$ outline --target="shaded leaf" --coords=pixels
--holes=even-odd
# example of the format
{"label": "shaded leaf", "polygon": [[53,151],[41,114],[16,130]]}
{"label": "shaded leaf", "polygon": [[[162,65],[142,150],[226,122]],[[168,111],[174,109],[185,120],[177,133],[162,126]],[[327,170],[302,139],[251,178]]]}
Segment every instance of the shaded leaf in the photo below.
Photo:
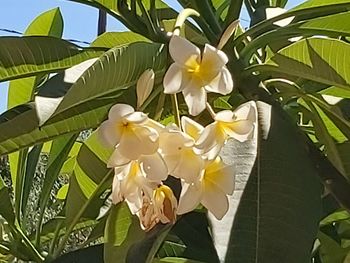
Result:
{"label": "shaded leaf", "polygon": [[[292,123],[279,117],[277,110],[259,102],[259,118],[263,133],[259,135],[259,148],[256,161],[245,165],[248,171],[253,168],[241,198],[231,231],[225,262],[266,262],[270,263],[277,262],[291,263],[310,262],[310,253],[317,232],[319,219],[321,214],[321,188],[316,169],[310,159],[298,136]],[[232,151],[232,159],[244,161],[243,156],[250,153]],[[238,163],[243,169],[239,172],[244,172],[243,165]]]}

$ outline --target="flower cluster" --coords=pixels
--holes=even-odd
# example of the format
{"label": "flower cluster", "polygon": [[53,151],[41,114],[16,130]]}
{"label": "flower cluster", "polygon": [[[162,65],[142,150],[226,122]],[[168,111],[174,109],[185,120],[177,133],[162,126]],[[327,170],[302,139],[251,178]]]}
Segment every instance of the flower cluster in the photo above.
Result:
{"label": "flower cluster", "polygon": [[[176,222],[176,216],[192,211],[200,204],[209,210],[216,218],[221,219],[226,213],[228,209],[228,196],[234,192],[234,171],[232,166],[225,164],[219,156],[220,150],[230,137],[243,142],[252,136],[256,120],[256,112],[255,103],[249,102],[240,106],[234,111],[226,110],[213,114],[214,122],[204,127],[190,118],[183,116],[179,125],[173,123],[166,126],[151,119],[145,114],[126,104],[117,104],[111,108],[107,120],[103,122],[99,130],[99,134],[105,143],[115,149],[108,162],[108,167],[114,168],[115,173],[112,190],[113,204],[126,201],[132,213],[139,217],[141,226],[144,230],[148,231],[159,222],[164,223],[172,223]],[[198,48],[186,40],[174,35],[170,42],[170,52],[175,62],[170,67],[165,76],[164,85],[164,93],[174,93],[182,91],[191,115],[197,115],[206,108],[206,93],[214,91],[223,94],[231,92],[233,85],[231,76],[225,65],[227,61],[226,54],[207,44],[201,57]],[[153,88],[154,78],[154,72],[149,70],[140,76],[137,86],[138,108],[143,104]],[[170,186],[166,185],[167,176],[178,178],[181,182],[182,188],[180,196],[176,198]],[[181,51],[177,50],[184,45]]]}

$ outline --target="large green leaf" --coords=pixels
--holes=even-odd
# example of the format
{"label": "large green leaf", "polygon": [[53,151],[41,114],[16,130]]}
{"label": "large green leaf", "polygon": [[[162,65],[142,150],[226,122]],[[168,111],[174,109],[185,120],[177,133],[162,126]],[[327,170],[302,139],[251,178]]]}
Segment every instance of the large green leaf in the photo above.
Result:
{"label": "large green leaf", "polygon": [[303,10],[311,8],[319,7],[324,6],[329,6],[345,4],[350,4],[350,1],[348,0],[334,0],[330,1],[326,0],[310,0],[303,3],[292,9],[291,10],[291,11],[298,10]]}
{"label": "large green leaf", "polygon": [[143,36],[139,34],[132,32],[127,31],[125,32],[107,32],[101,35],[92,42],[91,45],[93,47],[98,47],[111,48],[140,41],[149,42],[149,40]]}
{"label": "large green leaf", "polygon": [[116,206],[112,206],[110,214],[108,218],[105,230],[105,239],[106,237],[104,248],[104,259],[105,263],[114,263],[117,257],[121,262],[125,262],[129,249],[133,244],[139,240],[144,238],[145,233],[140,227],[138,218],[130,213],[129,209],[125,203],[123,203]]}
{"label": "large green leaf", "polygon": [[306,21],[299,26],[297,27],[302,29],[319,30],[323,30],[330,31],[339,32],[339,34],[346,34],[346,35],[350,34],[350,12],[343,12],[345,13],[335,14],[331,15]]}
{"label": "large green leaf", "polygon": [[34,36],[30,36],[26,37],[0,37],[0,81],[2,81],[31,76],[40,73],[46,73],[55,72],[72,66],[90,58],[97,57],[101,55],[103,51],[92,49],[83,49],[67,41],[52,37]]}
{"label": "large green leaf", "polygon": [[[114,48],[108,51],[91,66],[77,81],[66,94],[57,109],[47,123],[51,123],[53,121],[62,120],[72,116],[78,116],[92,109],[101,98],[108,97],[117,92],[121,92],[135,85],[140,75],[147,69],[152,68],[158,78],[162,76],[166,68],[166,53],[161,45],[150,43],[139,42],[125,46]],[[129,103],[130,99],[126,102]]]}
{"label": "large green leaf", "polygon": [[350,57],[350,45],[340,40],[320,38],[311,38],[300,41],[281,50],[270,58],[265,65],[252,66],[257,70],[262,71],[271,71],[311,80],[322,83],[345,88],[350,88],[350,67],[346,67]]}
{"label": "large green leaf", "polygon": [[12,205],[11,204],[9,189],[6,187],[1,176],[0,177],[0,215],[7,220],[7,221],[10,225],[14,225],[15,217]]}
{"label": "large green leaf", "polygon": [[253,168],[240,201],[230,235],[230,241],[228,245],[225,262],[238,262],[243,263],[247,262],[272,263],[295,263],[310,262],[310,253],[318,228],[318,224],[321,214],[321,188],[316,169],[310,159],[293,124],[287,120],[280,117],[277,110],[263,103],[258,102],[260,126],[262,132],[259,136],[257,157],[255,162],[246,163],[246,156],[252,156],[253,152],[236,151],[232,150],[232,155],[237,164],[238,173],[245,173]]}
{"label": "large green leaf", "polygon": [[[37,162],[39,158],[42,146],[43,145],[33,148],[27,157],[27,150],[21,150],[21,152],[14,153],[9,155],[11,174],[12,180],[14,183],[15,205],[17,213],[24,212],[35,171]],[[58,8],[57,8],[47,11],[35,18],[25,31],[24,35],[28,36],[32,35],[43,36],[50,36],[60,38],[63,32],[63,20],[60,12]],[[8,108],[11,108],[21,104],[26,103],[33,99],[34,92],[37,85],[40,81],[42,76],[13,80],[9,83],[8,94]],[[26,170],[24,166],[27,166]]]}
{"label": "large green leaf", "polygon": [[41,225],[45,210],[49,200],[52,189],[57,178],[63,165],[67,158],[69,153],[75,142],[79,134],[78,133],[72,135],[70,134],[62,136],[54,140],[51,149],[49,156],[48,163],[46,169],[44,181],[42,189],[39,196],[39,206],[40,214],[37,225],[38,226],[37,231],[40,231]]}
{"label": "large green leaf", "polygon": [[111,98],[102,99],[97,101],[94,108],[82,114],[71,117],[60,121],[54,122],[39,129],[39,121],[37,117],[35,107],[33,103],[26,104],[18,106],[0,115],[0,155],[6,154],[38,143],[48,141],[60,135],[82,131],[82,130],[96,127],[104,120],[110,107],[119,100],[112,96]]}

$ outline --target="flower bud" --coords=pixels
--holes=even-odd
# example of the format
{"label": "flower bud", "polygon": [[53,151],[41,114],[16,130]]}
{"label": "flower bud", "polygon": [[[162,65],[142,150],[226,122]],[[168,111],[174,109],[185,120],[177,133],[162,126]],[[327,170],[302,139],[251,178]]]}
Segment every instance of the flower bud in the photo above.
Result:
{"label": "flower bud", "polygon": [[142,73],[137,82],[136,90],[137,96],[137,108],[139,109],[141,107],[152,91],[154,84],[154,79],[155,75],[153,70],[152,69],[148,69]]}

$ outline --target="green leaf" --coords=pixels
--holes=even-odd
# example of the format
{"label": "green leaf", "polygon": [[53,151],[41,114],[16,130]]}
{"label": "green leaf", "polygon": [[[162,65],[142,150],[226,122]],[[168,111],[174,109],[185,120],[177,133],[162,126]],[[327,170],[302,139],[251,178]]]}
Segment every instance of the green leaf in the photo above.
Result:
{"label": "green leaf", "polygon": [[133,221],[133,217],[126,203],[124,202],[117,205],[112,205],[110,213],[107,220],[105,231],[105,242],[106,242],[115,246],[121,246],[125,240],[128,236],[129,229]]}
{"label": "green leaf", "polygon": [[337,222],[350,219],[350,215],[348,211],[344,210],[339,210],[329,215],[320,222],[320,225],[321,227],[327,225],[334,224],[332,223]]}
{"label": "green leaf", "polygon": [[211,233],[214,230],[210,228],[213,226],[209,223],[206,213],[200,212],[192,212],[181,216],[172,230],[172,231],[183,243],[186,247],[186,249],[180,257],[184,257],[205,262],[212,263],[219,262],[217,251],[215,249]]}
{"label": "green leaf", "polygon": [[[112,170],[107,168],[105,163],[98,158],[93,151],[83,144],[77,157],[77,163],[74,169],[73,174],[70,178],[69,189],[66,201],[66,224],[69,225],[75,224],[79,219],[81,217],[92,219],[95,219],[99,213],[99,209],[105,200],[98,198],[102,193],[111,186],[112,176],[111,178]],[[100,183],[104,181],[104,184]],[[79,213],[76,211],[82,211]]]}
{"label": "green leaf", "polygon": [[78,132],[87,129],[97,127],[105,118],[110,107],[117,102],[116,97],[113,97],[97,100],[94,105],[95,107],[82,114],[71,117],[60,121],[54,122],[39,129],[39,121],[37,117],[35,107],[33,103],[25,104],[16,107],[0,115],[0,155],[6,154],[41,142],[48,141],[61,135],[65,134]]}
{"label": "green leaf", "polygon": [[11,204],[10,195],[9,196],[10,192],[9,189],[6,187],[3,181],[1,175],[0,178],[0,214],[10,225],[14,226],[15,218],[15,216],[13,208]]}
{"label": "green leaf", "polygon": [[165,257],[167,258],[157,259],[153,260],[153,263],[202,263],[204,262],[188,259],[184,258],[172,257]]}
{"label": "green leaf", "polygon": [[321,244],[320,247],[320,251],[319,251],[322,262],[327,263],[336,263],[345,262],[344,260],[349,251],[349,248],[346,249],[341,247],[337,242],[327,235],[320,231],[318,234],[318,240],[319,238]]}
{"label": "green leaf", "polygon": [[104,259],[105,263],[110,263],[115,262],[116,257],[124,262],[125,262],[129,249],[133,244],[139,240],[144,238],[145,233],[140,227],[139,219],[131,214],[125,202],[120,204],[112,207],[111,213],[109,214],[105,230],[105,235],[106,241],[104,247]]}
{"label": "green leaf", "polygon": [[63,165],[67,158],[69,153],[75,142],[79,134],[78,133],[72,135],[70,134],[62,136],[58,138],[53,141],[46,169],[42,190],[40,193],[39,204],[40,215],[38,221],[38,226],[37,230],[39,233],[41,226],[45,210],[48,204],[51,192],[55,182]]}
{"label": "green leaf", "polygon": [[64,185],[59,189],[57,193],[56,198],[61,200],[65,200],[67,196],[69,185],[70,184],[66,184]]}
{"label": "green leaf", "polygon": [[[109,97],[116,93],[122,93],[122,91],[135,85],[140,75],[147,69],[152,68],[158,78],[162,76],[166,68],[166,52],[164,52],[162,46],[158,44],[138,42],[126,46],[114,48],[108,51],[91,66],[76,82],[66,94],[55,112],[47,123],[51,123],[53,121],[62,120],[72,116],[78,116],[96,106],[94,102],[99,101],[99,99]],[[97,85],[99,88],[95,89]],[[130,99],[126,102],[129,103]]]}
{"label": "green leaf", "polygon": [[350,1],[348,0],[334,0],[330,1],[326,0],[309,0],[299,5],[292,9],[291,10],[291,11],[298,10],[305,10],[311,8],[326,6],[332,6],[344,4],[350,4]]}
{"label": "green leaf", "polygon": [[258,102],[259,118],[262,132],[259,136],[259,147],[256,161],[247,162],[247,157],[255,154],[232,148],[231,153],[233,159],[240,174],[246,175],[252,170],[242,196],[231,231],[225,262],[229,262],[290,263],[310,262],[310,253],[318,228],[318,224],[321,213],[321,187],[316,169],[310,159],[293,124],[287,120],[280,117],[278,111],[266,104]]}
{"label": "green leaf", "polygon": [[54,112],[57,108],[63,97],[71,87],[82,75],[96,60],[96,58],[93,58],[80,63],[59,73],[55,75],[47,81],[41,86],[39,91],[35,97],[35,103],[38,119],[39,117],[39,125],[41,125],[48,120],[48,119]]}
{"label": "green leaf", "polygon": [[[276,72],[319,82],[344,88],[350,88],[350,67],[345,66],[350,59],[350,44],[348,44],[339,40],[319,38],[311,38],[300,41],[281,50],[270,58],[265,65],[256,66],[256,69],[260,71],[269,71]],[[337,49],[337,53],[333,51]]]}
{"label": "green leaf", "polygon": [[350,34],[350,12],[344,12],[346,13],[335,14],[323,17],[305,21],[305,22],[301,24],[301,25],[297,27],[303,29],[318,30],[324,30],[328,31],[339,32],[340,36],[342,34],[346,34],[346,35]]}
{"label": "green leaf", "polygon": [[66,41],[57,38],[38,36],[29,36],[27,37],[0,37],[0,81],[2,81],[31,76],[40,73],[47,73],[54,72],[71,67],[72,66],[88,59],[100,56],[104,52],[99,50],[86,48],[84,49]]}
{"label": "green leaf", "polygon": [[143,36],[133,32],[128,31],[124,32],[107,32],[101,35],[92,42],[91,45],[92,47],[96,47],[111,48],[140,41],[147,42],[149,42],[149,40]]}
{"label": "green leaf", "polygon": [[27,36],[50,36],[58,38],[62,38],[63,28],[63,19],[59,8],[54,8],[43,13],[34,19],[26,30],[24,34]]}

